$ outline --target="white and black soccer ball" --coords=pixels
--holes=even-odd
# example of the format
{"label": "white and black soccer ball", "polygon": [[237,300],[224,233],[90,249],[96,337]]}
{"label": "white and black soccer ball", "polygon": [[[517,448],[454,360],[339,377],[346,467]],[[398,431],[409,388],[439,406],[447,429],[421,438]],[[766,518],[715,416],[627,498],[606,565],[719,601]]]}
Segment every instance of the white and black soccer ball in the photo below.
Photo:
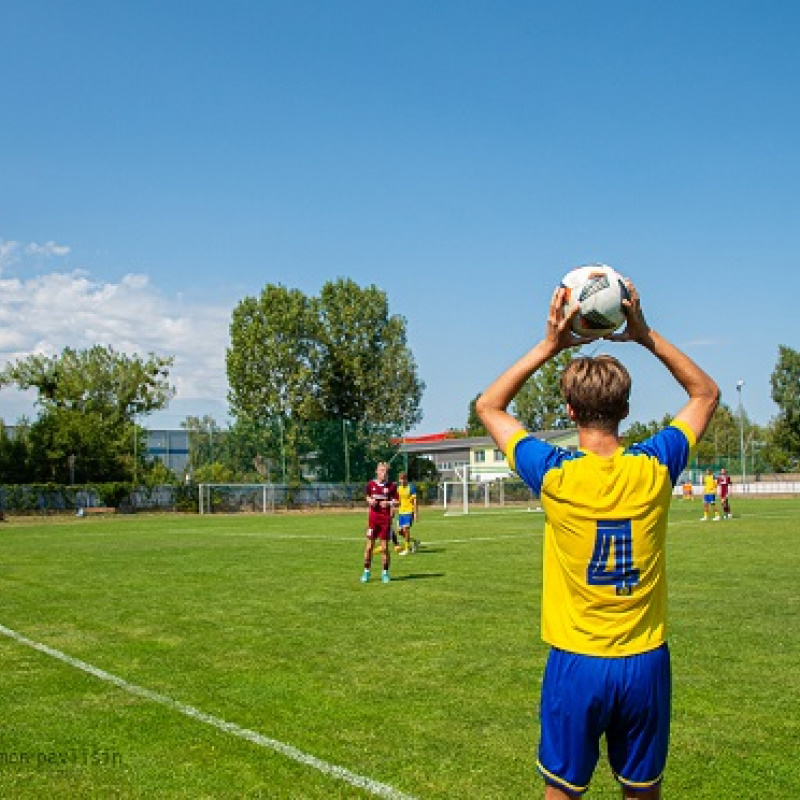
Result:
{"label": "white and black soccer ball", "polygon": [[629,292],[621,275],[613,268],[604,264],[590,264],[573,269],[565,275],[560,285],[568,290],[564,305],[564,314],[568,316],[576,305],[580,307],[580,311],[573,319],[572,328],[576,334],[583,337],[598,338],[612,333],[624,323],[626,318],[622,304],[623,299],[629,299]]}

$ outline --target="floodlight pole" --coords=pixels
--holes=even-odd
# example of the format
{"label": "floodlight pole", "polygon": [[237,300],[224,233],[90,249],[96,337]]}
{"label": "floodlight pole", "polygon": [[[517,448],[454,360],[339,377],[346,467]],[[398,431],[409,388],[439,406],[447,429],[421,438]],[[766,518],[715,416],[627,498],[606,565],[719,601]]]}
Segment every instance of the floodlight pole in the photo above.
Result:
{"label": "floodlight pole", "polygon": [[349,485],[350,481],[350,472],[349,447],[347,433],[347,422],[343,417],[342,422],[344,455],[345,469],[345,484]]}
{"label": "floodlight pole", "polygon": [[138,429],[135,414],[133,417],[133,452],[134,456],[133,463],[133,486],[135,490],[138,479],[138,440]]}
{"label": "floodlight pole", "polygon": [[284,424],[282,416],[278,418],[279,424],[280,443],[281,451],[283,484],[287,485],[286,472],[286,460],[284,436]]}
{"label": "floodlight pole", "polygon": [[745,383],[743,380],[739,380],[736,386],[738,394],[738,409],[740,433],[740,456],[742,476],[742,492],[746,491],[746,466],[744,458],[744,420],[743,413],[742,390]]}

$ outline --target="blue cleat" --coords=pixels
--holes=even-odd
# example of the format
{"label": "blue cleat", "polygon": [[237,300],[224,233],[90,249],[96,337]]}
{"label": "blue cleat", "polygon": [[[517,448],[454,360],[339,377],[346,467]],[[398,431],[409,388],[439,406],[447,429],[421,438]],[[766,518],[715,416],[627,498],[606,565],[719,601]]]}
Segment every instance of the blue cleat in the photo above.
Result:
{"label": "blue cleat", "polygon": [[370,571],[366,569],[365,569],[363,574],[361,578],[361,582],[363,583],[367,583],[369,581],[370,577]]}
{"label": "blue cleat", "polygon": [[384,570],[382,574],[382,582],[384,583],[388,583],[390,582],[390,578],[388,570]]}

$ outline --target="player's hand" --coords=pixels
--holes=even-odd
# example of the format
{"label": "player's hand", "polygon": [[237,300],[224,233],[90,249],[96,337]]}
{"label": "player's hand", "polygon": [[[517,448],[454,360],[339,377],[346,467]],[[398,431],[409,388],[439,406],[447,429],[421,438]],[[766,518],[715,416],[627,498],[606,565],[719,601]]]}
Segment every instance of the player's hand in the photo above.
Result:
{"label": "player's hand", "polygon": [[634,341],[642,344],[647,340],[650,330],[649,326],[645,320],[641,306],[640,296],[636,288],[630,280],[626,278],[625,282],[630,298],[621,302],[626,316],[626,325],[624,330],[618,333],[613,333],[603,338],[617,342]]}
{"label": "player's hand", "polygon": [[558,353],[566,349],[590,343],[592,339],[577,335],[572,328],[573,321],[580,310],[577,305],[567,316],[563,311],[566,299],[567,288],[560,286],[554,291],[549,307],[545,330],[545,342],[553,349],[554,353]]}

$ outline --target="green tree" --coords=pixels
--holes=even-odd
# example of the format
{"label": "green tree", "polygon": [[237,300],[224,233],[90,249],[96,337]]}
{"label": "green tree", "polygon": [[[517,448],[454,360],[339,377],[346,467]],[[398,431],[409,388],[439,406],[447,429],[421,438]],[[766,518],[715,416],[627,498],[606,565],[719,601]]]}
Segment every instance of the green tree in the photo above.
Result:
{"label": "green tree", "polygon": [[[740,472],[740,421],[738,417],[727,405],[721,403],[716,410],[703,437],[697,444],[696,453],[697,463],[704,466],[710,465],[716,468],[720,464]],[[745,416],[743,421],[746,439],[753,428]]]}
{"label": "green tree", "polygon": [[772,398],[778,407],[779,411],[770,428],[769,445],[774,458],[781,462],[775,465],[782,470],[795,469],[800,461],[800,352],[785,346],[780,346],[778,361],[771,375]]}
{"label": "green tree", "polygon": [[644,441],[652,436],[664,426],[654,420],[646,423],[636,422],[632,423],[621,435],[622,445],[626,447],[638,442]]}
{"label": "green tree", "polygon": [[424,384],[418,379],[415,361],[407,343],[405,318],[390,313],[386,294],[373,285],[362,289],[352,280],[341,279],[324,284],[317,304],[318,316],[317,334],[318,338],[317,382],[319,387],[319,399],[324,417],[385,426],[397,436],[421,420],[420,402]]}
{"label": "green tree", "polygon": [[524,385],[514,400],[515,414],[525,428],[532,431],[565,428],[572,426],[560,388],[560,378],[563,370],[573,357],[571,351],[565,350],[544,364]]}
{"label": "green tree", "polygon": [[247,297],[234,309],[230,326],[231,342],[226,354],[226,368],[230,387],[229,398],[231,412],[234,417],[257,421],[313,418],[319,409],[315,376],[318,361],[317,346],[317,319],[313,302],[298,290],[289,290],[280,285],[267,285],[258,298]]}
{"label": "green tree", "polygon": [[226,357],[231,413],[245,428],[265,430],[276,426],[277,438],[271,437],[270,450],[279,450],[290,480],[300,480],[302,463],[314,453],[321,477],[332,480],[350,449],[369,458],[384,452],[388,441],[419,422],[421,396],[424,384],[418,379],[415,362],[407,345],[405,319],[390,313],[385,293],[373,286],[362,288],[349,279],[326,283],[317,299],[279,285],[267,285],[258,298],[246,298],[234,309],[231,325],[231,343]]}
{"label": "green tree", "polygon": [[[320,477],[330,480],[367,479],[374,471],[374,461],[387,458],[387,442],[412,427],[421,419],[420,404],[424,384],[418,379],[415,361],[407,343],[405,319],[390,313],[386,293],[374,286],[360,287],[350,279],[338,279],[323,286],[316,307],[318,315],[318,349],[317,376],[322,420],[343,421],[341,425],[318,425],[313,428],[318,434],[310,444],[319,455]],[[347,470],[341,470],[345,449]]]}
{"label": "green tree", "polygon": [[283,482],[283,454],[281,448],[279,425],[254,422],[245,418],[241,418],[234,421],[227,433],[228,444],[227,451],[227,458],[232,469],[245,480],[252,482],[266,481],[271,482]]}
{"label": "green tree", "polygon": [[258,298],[247,297],[234,309],[230,326],[231,344],[226,353],[226,366],[230,390],[228,396],[232,417],[252,425],[266,426],[275,423],[279,426],[281,449],[292,456],[287,465],[289,475],[297,479],[300,473],[299,446],[300,430],[297,423],[302,420],[317,418],[320,412],[315,376],[318,362],[317,339],[318,320],[313,302],[298,290],[289,290],[280,285],[267,285]]}
{"label": "green tree", "polygon": [[118,353],[113,348],[97,345],[85,350],[66,348],[57,356],[33,355],[9,365],[3,371],[0,383],[13,384],[22,390],[36,389],[40,415],[30,428],[31,463],[35,465],[36,479],[67,482],[74,476],[76,482],[91,480],[115,481],[132,478],[135,452],[140,460],[143,455],[142,436],[135,419],[166,406],[175,392],[168,382],[169,369],[174,359],[150,355],[146,358]]}
{"label": "green tree", "polygon": [[30,423],[24,418],[15,425],[13,435],[9,435],[0,419],[0,482],[8,484],[21,484],[29,482],[33,479],[30,467]]}
{"label": "green tree", "polygon": [[177,481],[177,477],[174,472],[167,467],[162,460],[156,458],[145,465],[144,484],[149,487],[153,487],[168,484],[173,484]]}

